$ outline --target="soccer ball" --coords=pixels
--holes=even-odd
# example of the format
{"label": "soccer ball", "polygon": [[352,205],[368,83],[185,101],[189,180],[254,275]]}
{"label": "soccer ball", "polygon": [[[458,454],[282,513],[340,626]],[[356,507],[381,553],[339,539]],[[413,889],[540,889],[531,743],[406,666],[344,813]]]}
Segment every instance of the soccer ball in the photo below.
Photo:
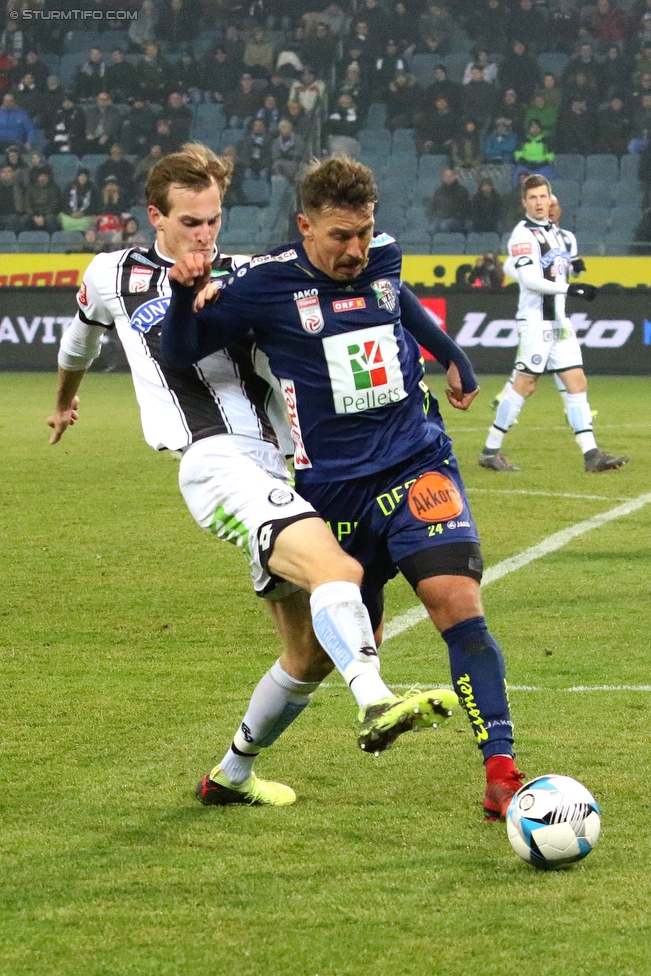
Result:
{"label": "soccer ball", "polygon": [[539,777],[522,786],[513,797],[506,814],[507,835],[512,846],[518,855],[533,866],[543,869],[551,869],[563,867],[586,857],[597,842],[601,825],[599,807],[590,792],[579,782],[569,777],[550,774]]}

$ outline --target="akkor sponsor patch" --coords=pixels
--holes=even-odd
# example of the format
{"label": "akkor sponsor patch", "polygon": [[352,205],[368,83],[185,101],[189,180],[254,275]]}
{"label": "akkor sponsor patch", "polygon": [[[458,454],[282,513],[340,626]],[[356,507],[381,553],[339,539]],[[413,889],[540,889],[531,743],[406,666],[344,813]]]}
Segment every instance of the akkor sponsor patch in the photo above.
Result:
{"label": "akkor sponsor patch", "polygon": [[457,487],[452,480],[439,472],[427,472],[422,475],[411,485],[408,495],[408,502],[411,513],[419,520],[430,523],[447,521],[451,519],[456,519],[463,511],[463,500]]}

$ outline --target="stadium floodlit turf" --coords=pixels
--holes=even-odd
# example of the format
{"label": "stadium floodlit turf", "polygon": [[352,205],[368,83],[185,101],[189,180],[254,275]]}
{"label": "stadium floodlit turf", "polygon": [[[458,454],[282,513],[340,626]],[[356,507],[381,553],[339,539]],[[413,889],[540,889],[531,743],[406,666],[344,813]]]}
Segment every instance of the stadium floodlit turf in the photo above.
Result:
{"label": "stadium floodlit turf", "polygon": [[[362,973],[451,976],[570,976],[638,976],[649,972],[651,830],[648,806],[649,688],[651,504],[606,525],[484,588],[487,615],[507,657],[520,767],[531,776],[551,772],[572,775],[586,784],[601,804],[604,830],[596,849],[584,862],[565,872],[538,874],[511,851],[503,825],[482,822],[483,770],[462,712],[438,732],[407,736],[376,760],[356,748],[354,702],[335,676],[316,694],[314,703],[258,765],[259,774],[293,785],[300,799],[288,809],[202,808],[193,797],[193,785],[221,757],[257,679],[278,655],[279,646],[264,606],[251,595],[242,554],[196,529],[177,491],[176,462],[145,447],[128,376],[90,374],[82,386],[81,421],[53,448],[43,422],[53,400],[54,375],[0,375],[0,677],[0,975],[5,976],[204,976],[358,976]],[[651,490],[651,378],[591,378],[590,391],[600,446],[632,458],[619,472],[586,475],[551,380],[546,381],[506,441],[505,452],[523,471],[506,476],[476,466],[501,378],[484,377],[482,398],[464,415],[443,404],[483,538],[487,567],[522,551],[560,530]],[[383,669],[388,683],[434,685],[450,681],[444,645],[425,621],[386,643]],[[388,618],[416,604],[408,585],[397,579],[388,587]]]}

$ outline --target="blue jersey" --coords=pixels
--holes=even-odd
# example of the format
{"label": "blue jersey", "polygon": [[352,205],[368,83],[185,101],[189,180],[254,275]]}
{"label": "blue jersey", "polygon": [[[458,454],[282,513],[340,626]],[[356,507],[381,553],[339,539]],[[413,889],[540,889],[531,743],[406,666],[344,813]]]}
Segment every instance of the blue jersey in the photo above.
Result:
{"label": "blue jersey", "polygon": [[256,258],[225,281],[218,302],[196,315],[204,349],[219,348],[252,331],[280,384],[292,424],[297,480],[301,483],[347,480],[380,472],[431,446],[441,460],[449,455],[451,444],[435,416],[426,416],[430,395],[425,385],[418,342],[402,327],[400,300],[401,250],[389,235],[377,235],[370,245],[368,265],[353,282],[339,282],[313,267],[300,242]]}

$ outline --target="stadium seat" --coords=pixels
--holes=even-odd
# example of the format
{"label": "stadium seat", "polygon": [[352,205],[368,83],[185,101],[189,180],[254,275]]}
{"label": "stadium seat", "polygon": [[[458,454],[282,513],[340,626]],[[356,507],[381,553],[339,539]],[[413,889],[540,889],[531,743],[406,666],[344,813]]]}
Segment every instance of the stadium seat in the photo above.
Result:
{"label": "stadium seat", "polygon": [[392,150],[393,154],[400,153],[416,154],[416,147],[414,141],[414,136],[415,130],[411,128],[398,128],[393,133]]}
{"label": "stadium seat", "polygon": [[612,196],[612,183],[605,181],[590,179],[586,179],[581,186],[581,206],[603,207],[608,204]]}
{"label": "stadium seat", "polygon": [[107,161],[109,157],[108,154],[87,154],[83,156],[79,165],[86,168],[90,171],[91,179],[94,179],[96,171],[100,165]]}
{"label": "stadium seat", "polygon": [[591,180],[617,181],[619,178],[619,165],[617,156],[613,154],[593,154],[586,157],[586,164],[585,179]]}
{"label": "stadium seat", "polygon": [[39,60],[43,62],[47,66],[49,74],[59,76],[60,57],[58,54],[47,52],[39,53]]}
{"label": "stadium seat", "polygon": [[57,231],[52,234],[50,244],[50,253],[73,253],[81,250],[83,239],[83,234],[79,231]]}
{"label": "stadium seat", "polygon": [[208,52],[213,45],[221,37],[221,32],[214,30],[202,30],[193,42],[193,47],[192,52],[195,59],[199,60]]}
{"label": "stadium seat", "polygon": [[54,181],[63,189],[74,180],[78,171],[82,164],[75,154],[61,153],[55,155],[48,157],[48,164],[52,167]]}
{"label": "stadium seat", "polygon": [[44,231],[23,231],[18,234],[17,244],[19,252],[35,253],[45,253],[49,252],[50,244],[50,235]]}
{"label": "stadium seat", "polygon": [[268,206],[271,196],[271,186],[269,181],[265,179],[245,179],[243,182],[243,191],[246,199],[249,204],[260,206]]}
{"label": "stadium seat", "polygon": [[577,180],[555,179],[553,182],[553,190],[559,201],[563,212],[567,210],[575,210],[579,203],[581,187],[581,183]]}
{"label": "stadium seat", "polygon": [[143,230],[149,225],[148,210],[147,206],[134,206],[130,208],[130,213],[138,223],[140,229]]}
{"label": "stadium seat", "polygon": [[467,235],[466,252],[472,255],[481,255],[487,252],[499,252],[501,243],[500,236],[497,232],[471,232]]}
{"label": "stadium seat", "polygon": [[65,53],[84,53],[87,58],[90,47],[100,47],[102,43],[103,37],[102,33],[98,31],[86,30],[75,30],[67,32],[65,43]]}
{"label": "stadium seat", "polygon": [[195,106],[193,116],[193,128],[204,124],[221,129],[225,127],[226,121],[222,105],[214,103],[203,103]]}
{"label": "stadium seat", "polygon": [[[610,209],[598,207],[580,207],[576,214],[575,229],[577,235],[587,234],[595,235],[599,233],[604,233],[610,219]],[[579,247],[583,247],[582,238]]]}
{"label": "stadium seat", "polygon": [[373,172],[377,179],[384,172],[384,168],[389,157],[386,153],[366,151],[361,151],[359,158],[360,162],[369,167]]}
{"label": "stadium seat", "polygon": [[617,205],[636,205],[641,207],[642,195],[642,188],[638,181],[630,182],[623,180],[619,180],[621,181],[613,186],[613,202]]}
{"label": "stadium seat", "polygon": [[585,176],[585,157],[579,154],[557,154],[555,158],[554,165],[555,175],[557,179],[576,180],[582,182]]}
{"label": "stadium seat", "polygon": [[398,206],[381,204],[375,221],[377,231],[386,232],[400,240],[405,227],[405,208]]}
{"label": "stadium seat", "polygon": [[432,178],[420,178],[412,185],[412,199],[413,203],[417,203],[423,206],[425,201],[432,197],[433,194],[440,184],[440,177]]}
{"label": "stadium seat", "polygon": [[449,80],[458,82],[462,81],[465,69],[470,59],[467,54],[460,54],[449,53],[443,60]]}
{"label": "stadium seat", "polygon": [[439,179],[441,171],[448,166],[446,155],[425,155],[421,156],[419,162],[418,175],[419,179],[428,179],[435,178]]}
{"label": "stadium seat", "polygon": [[418,163],[416,155],[409,153],[398,153],[394,152],[391,156],[387,158],[384,169],[384,174],[385,178],[397,178],[405,181],[412,182],[416,181]]}
{"label": "stadium seat", "polygon": [[415,203],[407,209],[405,216],[405,227],[407,231],[414,229],[425,229],[430,230],[428,217],[424,206],[420,203]]}
{"label": "stadium seat", "polygon": [[586,234],[582,236],[580,244],[580,254],[584,256],[602,256],[605,252],[606,245],[604,235],[597,235],[591,236]]}
{"label": "stadium seat", "polygon": [[620,181],[626,181],[635,182],[638,180],[639,160],[639,155],[635,154],[621,157],[620,162]]}
{"label": "stadium seat", "polygon": [[370,152],[380,154],[389,154],[391,146],[391,133],[385,129],[363,129],[358,133],[357,137],[362,153]]}
{"label": "stadium seat", "polygon": [[412,198],[411,193],[413,184],[403,178],[392,176],[383,176],[378,179],[378,183],[380,198],[385,204],[405,208],[409,206]]}
{"label": "stadium seat", "polygon": [[569,56],[561,52],[541,52],[537,57],[537,61],[543,74],[548,73],[552,73],[558,78],[563,72],[569,60]]}
{"label": "stadium seat", "polygon": [[431,245],[431,238],[429,232],[425,230],[413,230],[402,234],[400,240],[401,250],[406,254],[426,254],[430,253]]}
{"label": "stadium seat", "polygon": [[0,253],[17,253],[18,250],[16,234],[12,231],[8,231],[0,231]]}
{"label": "stadium seat", "polygon": [[387,106],[383,103],[374,103],[369,106],[366,121],[365,128],[370,130],[375,129],[384,129],[387,113]]}
{"label": "stadium seat", "polygon": [[431,254],[454,254],[458,255],[466,253],[466,236],[462,233],[436,233],[432,235]]}
{"label": "stadium seat", "polygon": [[621,236],[621,233],[627,230],[632,231],[640,221],[642,217],[642,211],[640,205],[623,205],[615,206],[611,212],[610,233],[614,232]]}
{"label": "stadium seat", "polygon": [[245,133],[245,129],[241,128],[225,128],[219,134],[215,132],[214,141],[219,144],[219,151],[222,151],[228,147],[237,145],[237,143],[241,141]]}
{"label": "stadium seat", "polygon": [[88,56],[88,52],[65,53],[60,59],[58,75],[62,89],[65,90],[73,87],[76,75],[78,70],[85,62]]}
{"label": "stadium seat", "polygon": [[434,53],[424,52],[413,54],[409,59],[409,69],[414,74],[432,73],[442,60],[441,56]]}

